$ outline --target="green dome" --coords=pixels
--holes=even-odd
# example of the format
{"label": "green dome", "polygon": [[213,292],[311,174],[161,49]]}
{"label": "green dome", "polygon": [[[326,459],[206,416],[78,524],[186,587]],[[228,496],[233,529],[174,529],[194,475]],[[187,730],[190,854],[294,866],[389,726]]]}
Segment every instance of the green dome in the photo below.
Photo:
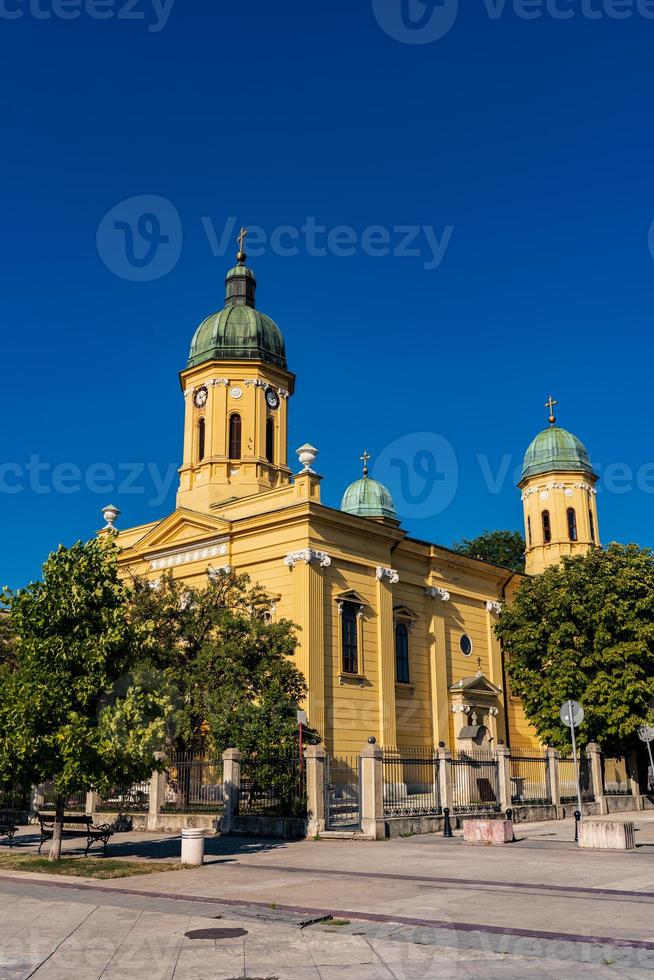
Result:
{"label": "green dome", "polygon": [[522,473],[523,480],[536,475],[551,472],[583,472],[592,474],[592,467],[588,452],[580,440],[570,432],[555,425],[551,425],[534,438],[525,455]]}
{"label": "green dome", "polygon": [[253,272],[243,264],[239,264],[228,272],[226,279],[226,303],[223,309],[204,320],[194,335],[187,364],[189,368],[210,360],[233,360],[256,359],[287,368],[284,340],[280,329],[273,320],[255,308],[256,279]]}
{"label": "green dome", "polygon": [[397,520],[397,515],[392,498],[388,490],[382,484],[367,476],[351,484],[344,494],[341,505],[341,510],[352,515],[369,518],[374,517],[384,517]]}

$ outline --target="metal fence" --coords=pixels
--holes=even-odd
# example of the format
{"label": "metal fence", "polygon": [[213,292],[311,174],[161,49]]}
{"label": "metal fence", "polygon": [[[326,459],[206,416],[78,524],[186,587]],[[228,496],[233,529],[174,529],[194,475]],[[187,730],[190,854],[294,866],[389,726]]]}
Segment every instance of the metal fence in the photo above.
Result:
{"label": "metal fence", "polygon": [[96,809],[100,812],[117,812],[121,813],[132,812],[148,812],[149,805],[150,781],[149,780],[131,784],[111,787],[105,792],[99,794]]}
{"label": "metal fence", "polygon": [[[85,790],[64,794],[64,810],[67,812],[79,812],[84,813],[86,810],[86,802],[87,794]],[[43,786],[43,801],[41,805],[41,809],[48,810],[55,809],[58,793],[53,781],[47,781]]]}
{"label": "metal fence", "polygon": [[472,754],[461,752],[452,761],[453,813],[486,812],[499,812],[501,808],[500,804],[498,767],[497,762],[491,754]]}
{"label": "metal fence", "polygon": [[607,758],[602,755],[602,769],[603,775],[604,795],[613,796],[632,796],[632,791],[627,763],[624,758]]}
{"label": "metal fence", "polygon": [[360,792],[361,776],[361,761],[358,754],[347,754],[336,757],[328,756],[325,761],[325,808],[327,829],[344,830],[357,830],[361,825],[361,796]]}
{"label": "metal fence", "polygon": [[290,817],[306,817],[307,800],[306,789],[306,765],[298,754],[289,754],[272,757],[258,756],[243,756],[240,765],[240,785],[238,809],[239,815],[264,815]]}
{"label": "metal fence", "polygon": [[423,747],[413,748],[402,747],[396,748],[385,747],[383,751],[383,783],[384,816],[431,815],[439,815],[442,811],[440,795],[439,762],[436,749]]}
{"label": "metal fence", "polygon": [[[577,803],[577,791],[576,772],[573,757],[565,758],[561,757],[559,761],[559,772],[561,803]],[[586,756],[580,756],[578,762],[579,778],[582,802],[594,802],[595,798],[590,761]]]}
{"label": "metal fence", "polygon": [[535,754],[533,750],[527,750],[511,749],[510,762],[511,802],[516,805],[551,805],[551,792],[548,774],[548,762],[545,756]]}
{"label": "metal fence", "polygon": [[163,806],[162,812],[217,812],[223,808],[223,765],[222,758],[214,758],[191,752],[183,752],[170,755],[166,764],[166,782]]}
{"label": "metal fence", "polygon": [[3,783],[0,786],[0,810],[28,810],[30,803],[30,790],[23,787],[19,784]]}

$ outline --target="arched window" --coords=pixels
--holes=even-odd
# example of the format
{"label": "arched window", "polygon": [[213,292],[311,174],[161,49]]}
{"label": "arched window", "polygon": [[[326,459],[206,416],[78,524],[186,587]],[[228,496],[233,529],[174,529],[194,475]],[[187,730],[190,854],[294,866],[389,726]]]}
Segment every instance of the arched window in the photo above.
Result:
{"label": "arched window", "polygon": [[197,424],[197,456],[199,463],[205,458],[206,427],[205,421],[202,417]]}
{"label": "arched window", "polygon": [[546,544],[550,543],[552,539],[551,523],[549,511],[545,510],[542,514],[543,540]]}
{"label": "arched window", "polygon": [[354,606],[350,603],[344,603],[341,616],[342,642],[343,673],[358,674],[358,624],[356,610]]}
{"label": "arched window", "polygon": [[266,422],[266,458],[268,462],[272,464],[274,463],[275,447],[275,424],[274,419],[269,417]]}
{"label": "arched window", "polygon": [[409,654],[408,629],[406,623],[398,623],[395,628],[396,679],[397,683],[409,684]]}
{"label": "arched window", "polygon": [[229,458],[233,460],[237,460],[241,459],[242,426],[241,416],[238,414],[231,414],[229,422]]}
{"label": "arched window", "polygon": [[569,539],[572,543],[578,541],[578,536],[576,512],[574,508],[568,508],[567,511],[568,529]]}
{"label": "arched window", "polygon": [[532,538],[531,519],[529,516],[527,520],[528,536],[528,540],[529,546],[532,546]]}
{"label": "arched window", "polygon": [[596,542],[596,537],[594,517],[592,510],[593,509],[589,509],[589,516],[590,534],[592,543],[595,544]]}

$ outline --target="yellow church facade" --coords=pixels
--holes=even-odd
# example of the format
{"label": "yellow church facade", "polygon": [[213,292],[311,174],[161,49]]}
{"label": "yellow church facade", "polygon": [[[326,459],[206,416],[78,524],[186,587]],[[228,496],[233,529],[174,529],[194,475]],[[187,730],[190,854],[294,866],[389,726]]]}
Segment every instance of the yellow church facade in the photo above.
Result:
{"label": "yellow church facade", "polygon": [[[247,573],[267,594],[271,619],[290,618],[299,628],[298,664],[307,679],[306,714],[330,753],[356,752],[371,735],[383,746],[436,746],[442,741],[454,750],[507,743],[518,748],[539,744],[518,700],[508,692],[503,652],[493,630],[496,617],[517,586],[521,577],[505,568],[411,538],[401,526],[388,491],[368,475],[365,453],[363,477],[346,490],[340,510],[321,503],[321,477],[314,470],[317,451],[307,444],[297,450],[300,463],[290,467],[287,442],[288,416],[295,380],[286,363],[284,339],[276,323],[256,308],[256,280],[241,246],[237,266],[227,274],[225,308],[205,320],[195,333],[186,369],[180,375],[185,407],[184,446],[176,511],[161,520],[115,533],[124,571],[147,577],[154,584],[166,571],[196,587],[225,572]],[[527,452],[522,488],[527,540],[527,572],[536,573],[562,557],[599,543],[593,473],[580,441],[555,425],[552,416],[550,428],[539,435]],[[112,530],[117,511],[107,508],[108,526]]]}

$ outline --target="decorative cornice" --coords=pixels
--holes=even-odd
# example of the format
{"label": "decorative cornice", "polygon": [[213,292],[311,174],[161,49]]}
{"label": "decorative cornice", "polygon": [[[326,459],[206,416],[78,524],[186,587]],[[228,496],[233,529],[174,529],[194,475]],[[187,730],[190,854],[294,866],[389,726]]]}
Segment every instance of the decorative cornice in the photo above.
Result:
{"label": "decorative cornice", "polygon": [[246,387],[264,388],[268,387],[267,383],[259,379],[246,379],[244,383]]}
{"label": "decorative cornice", "polygon": [[230,575],[234,568],[230,565],[216,567],[210,566],[207,569],[207,575],[211,581],[215,581],[223,576]]}
{"label": "decorative cornice", "polygon": [[[553,490],[561,490],[570,496],[570,485],[562,482],[551,482],[543,485],[535,486],[526,489],[522,494],[522,500],[524,501],[534,494],[547,494]],[[597,490],[586,482],[577,481],[571,485],[576,489],[585,491],[591,495],[597,495]]]}
{"label": "decorative cornice", "polygon": [[386,580],[393,585],[399,583],[400,579],[399,573],[394,569],[381,566],[376,567],[376,578],[379,582]]}
{"label": "decorative cornice", "polygon": [[490,600],[486,602],[486,608],[487,612],[496,615],[500,615],[503,609],[503,603],[499,601],[494,601]]}
{"label": "decorative cornice", "polygon": [[427,587],[425,590],[425,595],[433,599],[440,598],[444,602],[450,601],[451,596],[449,592],[443,588],[433,587]]}
{"label": "decorative cornice", "polygon": [[451,712],[454,714],[464,713],[467,714],[472,710],[472,706],[468,704],[456,704],[451,707]]}
{"label": "decorative cornice", "polygon": [[278,393],[282,399],[286,400],[290,396],[290,392],[286,389],[282,387],[281,387],[277,389]]}
{"label": "decorative cornice", "polygon": [[319,563],[321,567],[329,567],[332,562],[331,557],[326,553],[312,549],[307,549],[290,553],[285,557],[284,562],[289,568],[294,568],[297,563],[304,562],[307,564]]}
{"label": "decorative cornice", "polygon": [[227,543],[213,543],[194,547],[178,547],[165,550],[149,558],[151,570],[155,571],[166,569],[193,562],[212,559],[226,554],[228,549]]}

